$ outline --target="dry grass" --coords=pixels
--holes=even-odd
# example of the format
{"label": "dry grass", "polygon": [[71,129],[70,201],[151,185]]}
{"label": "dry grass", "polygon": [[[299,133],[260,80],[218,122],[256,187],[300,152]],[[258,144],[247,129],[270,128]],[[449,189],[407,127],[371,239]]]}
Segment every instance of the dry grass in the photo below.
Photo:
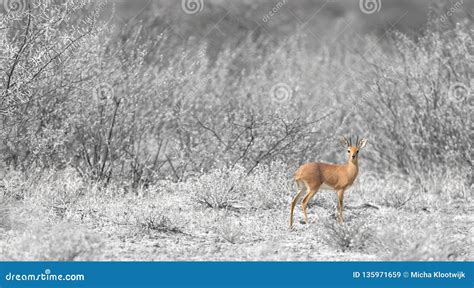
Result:
{"label": "dry grass", "polygon": [[[411,192],[390,182],[373,178],[369,181],[360,181],[347,193],[344,225],[338,225],[334,217],[335,197],[328,191],[318,193],[309,210],[310,223],[306,225],[297,222],[293,231],[288,230],[288,206],[280,197],[288,192],[285,185],[266,190],[264,176],[259,174],[261,183],[255,185],[252,196],[243,192],[234,199],[243,205],[237,209],[203,206],[196,195],[191,195],[186,182],[180,185],[170,182],[151,187],[142,195],[120,195],[111,188],[101,189],[91,186],[84,192],[85,184],[77,174],[70,170],[55,177],[40,177],[36,187],[10,186],[3,191],[3,203],[9,203],[1,207],[0,227],[3,231],[0,241],[1,260],[226,260],[472,260],[472,204],[472,194],[446,202],[446,195],[454,195],[454,191],[443,190],[441,194],[425,192],[416,194],[404,205],[391,201],[385,201],[394,193],[404,194]],[[272,198],[271,205],[252,205],[253,197],[264,192],[268,193],[265,199]],[[257,176],[240,178],[242,186],[249,185],[248,181],[254,181]],[[369,199],[377,208],[358,208]],[[33,193],[37,187],[42,187],[50,193]],[[51,199],[60,199],[63,209],[55,208],[60,206]],[[371,192],[372,187],[377,187],[377,196]],[[296,217],[301,219],[301,212],[298,207]],[[195,187],[194,180],[190,180],[189,187]],[[443,209],[437,209],[440,202],[444,202]],[[11,175],[6,175],[5,181],[9,181]],[[207,192],[196,189],[197,194]],[[15,195],[22,195],[19,200]],[[263,170],[257,173],[267,173]]]}

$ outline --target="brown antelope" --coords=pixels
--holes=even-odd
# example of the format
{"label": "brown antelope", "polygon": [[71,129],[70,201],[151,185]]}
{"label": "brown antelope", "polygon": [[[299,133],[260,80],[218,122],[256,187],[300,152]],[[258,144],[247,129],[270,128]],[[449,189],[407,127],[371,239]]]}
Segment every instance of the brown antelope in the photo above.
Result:
{"label": "brown antelope", "polygon": [[319,189],[328,190],[335,190],[338,196],[337,211],[337,221],[342,224],[343,199],[344,191],[352,185],[358,174],[358,156],[359,150],[363,148],[367,143],[367,139],[356,140],[356,145],[352,145],[351,139],[348,141],[344,136],[341,140],[341,144],[347,148],[348,160],[346,164],[332,164],[317,162],[308,163],[304,164],[295,172],[294,177],[298,191],[291,203],[290,220],[290,228],[292,228],[294,207],[302,195],[303,189],[303,184],[306,188],[306,194],[302,201],[302,207],[305,223],[308,223],[307,212],[307,205],[311,199]]}

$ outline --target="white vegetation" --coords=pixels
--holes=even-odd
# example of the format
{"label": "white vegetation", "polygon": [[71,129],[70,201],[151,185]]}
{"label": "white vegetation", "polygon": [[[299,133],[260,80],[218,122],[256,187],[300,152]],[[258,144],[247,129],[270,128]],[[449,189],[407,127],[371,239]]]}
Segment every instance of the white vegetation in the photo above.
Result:
{"label": "white vegetation", "polygon": [[[471,119],[472,37],[473,22],[461,12],[438,21],[444,10],[434,11],[425,30],[415,37],[393,31],[380,38],[371,32],[355,37],[327,18],[320,21],[331,30],[317,44],[301,31],[282,36],[294,27],[284,21],[289,0],[265,23],[275,34],[257,30],[253,34],[225,18],[218,27],[227,33],[209,33],[208,38],[180,37],[175,32],[201,36],[203,27],[224,9],[210,0],[194,15],[169,10],[163,17],[182,16],[172,31],[155,17],[162,7],[154,5],[129,25],[113,25],[103,4],[92,1],[73,1],[65,7],[53,1],[39,1],[29,9],[0,15],[0,66],[5,70],[1,79],[0,124],[0,260],[396,260],[473,260],[472,243],[473,232],[470,123]],[[320,191],[308,204],[308,224],[302,224],[301,208],[295,210],[293,230],[288,229],[289,207],[296,190],[292,176],[302,163],[316,161],[342,163],[344,151],[337,143],[339,136],[353,134],[369,139],[359,156],[359,173],[352,187],[344,194],[344,224],[337,224],[335,213],[337,198],[333,191]],[[332,1],[325,12],[338,11]],[[241,18],[248,14],[228,10]],[[364,16],[355,25],[369,21]],[[334,43],[331,35],[340,35]]]}

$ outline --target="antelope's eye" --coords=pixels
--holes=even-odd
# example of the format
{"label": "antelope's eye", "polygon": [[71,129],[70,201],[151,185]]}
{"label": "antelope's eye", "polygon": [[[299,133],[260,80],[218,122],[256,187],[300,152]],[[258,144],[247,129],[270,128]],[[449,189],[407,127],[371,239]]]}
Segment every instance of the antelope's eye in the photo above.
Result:
{"label": "antelope's eye", "polygon": [[350,153],[350,150],[346,151],[349,153]]}

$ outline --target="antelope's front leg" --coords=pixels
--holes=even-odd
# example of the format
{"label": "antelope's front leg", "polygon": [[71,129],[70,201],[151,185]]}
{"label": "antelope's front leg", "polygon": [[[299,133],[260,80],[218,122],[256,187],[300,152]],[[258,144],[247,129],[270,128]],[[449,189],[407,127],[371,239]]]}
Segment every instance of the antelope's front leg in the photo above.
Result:
{"label": "antelope's front leg", "polygon": [[342,224],[343,222],[343,214],[342,216],[343,210],[343,204],[344,190],[338,190],[337,192],[338,200],[337,213],[338,211],[337,219],[338,223]]}

